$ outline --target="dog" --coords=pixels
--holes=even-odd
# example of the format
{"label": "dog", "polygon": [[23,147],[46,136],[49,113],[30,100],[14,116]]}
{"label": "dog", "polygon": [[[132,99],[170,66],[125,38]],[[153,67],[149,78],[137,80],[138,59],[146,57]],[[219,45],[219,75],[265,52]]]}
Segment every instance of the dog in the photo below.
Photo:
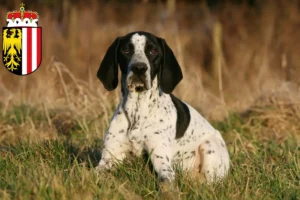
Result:
{"label": "dog", "polygon": [[228,173],[230,160],[228,151],[224,141],[220,133],[209,124],[196,110],[186,103],[182,102],[171,93],[183,77],[181,69],[171,49],[167,44],[165,40],[147,32],[140,31],[130,33],[122,37],[118,37],[111,45],[108,49],[98,69],[97,76],[109,92],[117,88],[118,82],[118,64],[121,72],[121,97],[120,102],[110,122],[104,138],[104,145],[100,162],[96,168],[97,172],[112,168],[116,163],[120,163],[129,155],[133,155],[140,156],[144,150],[149,154],[151,162],[157,174],[160,181],[165,182],[172,183],[175,178],[174,166],[178,166],[185,170],[189,170],[203,175],[208,182],[214,182],[218,180],[222,180]]}

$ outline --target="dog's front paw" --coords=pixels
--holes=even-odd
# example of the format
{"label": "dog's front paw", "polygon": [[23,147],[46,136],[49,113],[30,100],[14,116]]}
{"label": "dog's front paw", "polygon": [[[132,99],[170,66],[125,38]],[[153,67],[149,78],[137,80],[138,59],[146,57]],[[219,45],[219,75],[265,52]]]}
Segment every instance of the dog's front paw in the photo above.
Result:
{"label": "dog's front paw", "polygon": [[98,174],[105,170],[105,167],[103,166],[98,165],[97,168],[96,166],[94,170],[96,174]]}
{"label": "dog's front paw", "polygon": [[112,162],[107,162],[102,159],[99,163],[97,167],[95,168],[95,172],[97,175],[104,171],[111,169],[112,165]]}

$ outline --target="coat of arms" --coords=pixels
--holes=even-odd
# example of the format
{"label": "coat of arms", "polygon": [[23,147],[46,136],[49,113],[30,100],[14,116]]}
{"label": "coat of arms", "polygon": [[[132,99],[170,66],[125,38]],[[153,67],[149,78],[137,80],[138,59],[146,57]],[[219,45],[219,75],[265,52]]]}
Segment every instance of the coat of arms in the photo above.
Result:
{"label": "coat of arms", "polygon": [[38,26],[38,19],[39,17],[37,12],[28,10],[25,10],[23,2],[19,11],[12,11],[8,12],[6,17],[7,27],[3,27],[3,62],[5,67],[11,72],[18,75],[26,75],[30,74],[36,70],[40,66],[41,62],[42,54],[42,28]]}

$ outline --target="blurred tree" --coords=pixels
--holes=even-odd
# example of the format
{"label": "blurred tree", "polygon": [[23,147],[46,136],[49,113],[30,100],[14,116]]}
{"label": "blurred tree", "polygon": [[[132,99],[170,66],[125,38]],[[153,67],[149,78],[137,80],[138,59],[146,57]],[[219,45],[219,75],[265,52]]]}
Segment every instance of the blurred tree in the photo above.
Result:
{"label": "blurred tree", "polygon": [[176,9],[176,0],[168,0],[167,3],[167,8],[170,15],[173,15]]}

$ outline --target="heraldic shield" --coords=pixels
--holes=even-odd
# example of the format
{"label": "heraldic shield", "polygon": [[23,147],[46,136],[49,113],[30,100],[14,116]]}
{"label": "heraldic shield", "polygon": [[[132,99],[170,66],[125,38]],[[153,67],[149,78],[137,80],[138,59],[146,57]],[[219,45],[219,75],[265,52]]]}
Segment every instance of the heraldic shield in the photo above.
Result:
{"label": "heraldic shield", "polygon": [[33,72],[40,66],[41,62],[42,40],[41,41],[42,35],[42,27],[3,27],[3,58],[4,66],[11,72],[18,75],[25,75],[29,74]]}
{"label": "heraldic shield", "polygon": [[2,33],[3,45],[3,62],[5,67],[11,72],[18,75],[26,75],[30,74],[38,69],[41,63],[42,57],[42,28],[37,26],[39,17],[38,13],[34,11],[29,10],[25,10],[25,4],[21,3],[19,11],[11,11],[7,13],[6,17],[7,27],[3,27]]}

